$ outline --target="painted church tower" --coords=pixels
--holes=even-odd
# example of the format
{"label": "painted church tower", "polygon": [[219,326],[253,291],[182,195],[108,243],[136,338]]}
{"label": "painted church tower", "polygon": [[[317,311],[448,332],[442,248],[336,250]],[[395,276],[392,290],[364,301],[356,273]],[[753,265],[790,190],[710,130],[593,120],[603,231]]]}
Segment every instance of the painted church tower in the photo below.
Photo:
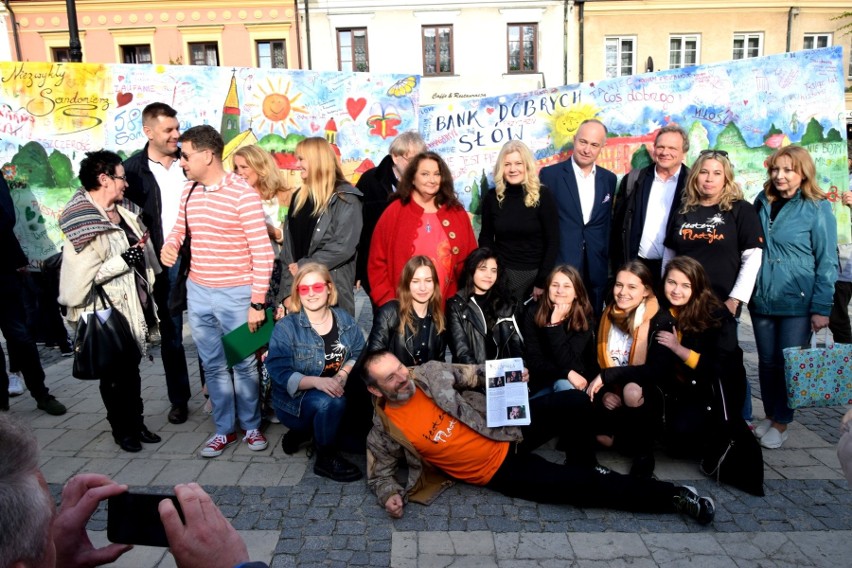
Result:
{"label": "painted church tower", "polygon": [[235,70],[233,70],[229,88],[223,108],[220,133],[226,145],[229,142],[240,133],[240,114],[239,101],[235,76]]}

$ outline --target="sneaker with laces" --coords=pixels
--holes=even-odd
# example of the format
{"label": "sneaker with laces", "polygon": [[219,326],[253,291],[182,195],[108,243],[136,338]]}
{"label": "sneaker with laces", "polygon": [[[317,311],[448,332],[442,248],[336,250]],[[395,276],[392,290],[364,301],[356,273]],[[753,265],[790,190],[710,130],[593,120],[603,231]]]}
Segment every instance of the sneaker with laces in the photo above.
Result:
{"label": "sneaker with laces", "polygon": [[267,439],[259,429],[247,430],[243,440],[247,442],[248,448],[253,451],[261,451],[266,449],[268,445]]}
{"label": "sneaker with laces", "polygon": [[755,437],[759,439],[763,437],[769,430],[772,426],[773,420],[766,418],[754,425],[752,432]]}
{"label": "sneaker with laces", "polygon": [[201,456],[208,458],[217,457],[222,454],[225,448],[237,442],[237,438],[236,433],[231,433],[226,435],[218,434],[209,439],[205,446],[201,451]]}
{"label": "sneaker with laces", "polygon": [[707,525],[713,521],[715,514],[715,504],[711,498],[699,496],[695,488],[690,486],[682,486],[677,488],[677,492],[673,498],[673,503],[677,512],[691,517],[697,521],[700,525]]}
{"label": "sneaker with laces", "polygon": [[24,384],[21,376],[16,372],[12,372],[8,374],[9,381],[8,392],[9,396],[19,396],[23,394],[25,390]]}

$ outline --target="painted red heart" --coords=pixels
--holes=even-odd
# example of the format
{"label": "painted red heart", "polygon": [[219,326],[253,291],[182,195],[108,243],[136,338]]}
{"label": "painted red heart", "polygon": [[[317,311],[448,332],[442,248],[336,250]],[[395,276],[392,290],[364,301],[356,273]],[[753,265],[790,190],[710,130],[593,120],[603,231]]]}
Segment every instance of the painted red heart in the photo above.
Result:
{"label": "painted red heart", "polygon": [[118,108],[122,107],[130,103],[133,99],[133,94],[129,93],[119,92],[116,97],[118,104]]}
{"label": "painted red heart", "polygon": [[591,84],[590,82],[590,87],[592,87],[592,89],[595,85],[593,82]]}
{"label": "painted red heart", "polygon": [[364,109],[367,103],[366,99],[362,98],[355,99],[351,98],[348,98],[346,104],[348,113],[354,121],[355,121]]}
{"label": "painted red heart", "polygon": [[124,80],[124,76],[118,76],[118,81],[121,82]]}
{"label": "painted red heart", "polygon": [[487,106],[486,111],[489,115],[493,113],[494,112],[494,108],[492,107],[488,107]]}
{"label": "painted red heart", "polygon": [[747,105],[749,101],[746,99],[743,100],[744,105]]}
{"label": "painted red heart", "polygon": [[310,123],[311,132],[315,132],[319,129],[319,125],[317,123],[314,122]]}

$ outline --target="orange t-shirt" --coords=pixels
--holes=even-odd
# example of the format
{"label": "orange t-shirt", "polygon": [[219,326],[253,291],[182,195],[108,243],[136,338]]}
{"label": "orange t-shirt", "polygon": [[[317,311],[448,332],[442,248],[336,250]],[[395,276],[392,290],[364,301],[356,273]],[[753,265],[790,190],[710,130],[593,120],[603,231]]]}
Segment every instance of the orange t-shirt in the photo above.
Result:
{"label": "orange t-shirt", "polygon": [[509,442],[495,441],[481,435],[442,409],[418,388],[409,402],[400,407],[385,406],[384,410],[389,419],[397,426],[425,460],[457,479],[476,485],[486,485],[502,464],[509,450]]}

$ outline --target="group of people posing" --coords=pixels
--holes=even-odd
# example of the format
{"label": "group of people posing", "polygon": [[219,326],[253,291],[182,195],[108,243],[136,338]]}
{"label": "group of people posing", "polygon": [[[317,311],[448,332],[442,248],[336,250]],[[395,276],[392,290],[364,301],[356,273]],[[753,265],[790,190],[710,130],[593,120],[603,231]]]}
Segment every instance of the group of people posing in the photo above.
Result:
{"label": "group of people posing", "polygon": [[[198,126],[179,134],[174,109],[157,102],[142,113],[150,145],[124,164],[111,152],[91,152],[81,164],[81,189],[70,200],[60,222],[66,237],[59,293],[71,326],[92,306],[98,284],[128,320],[142,350],[153,328],[161,333],[173,422],[186,420],[188,394],[180,335],[182,306],[169,306],[179,274],[180,248],[191,237],[186,310],[210,398],[216,431],[200,453],[215,458],[241,434],[251,450],[266,449],[260,413],[265,404],[288,429],[281,445],[288,455],[313,440],[316,473],[340,481],[358,480],[363,473],[338,451],[367,446],[369,483],[390,515],[399,517],[407,500],[430,502],[444,486],[442,474],[529,499],[650,511],[680,511],[709,523],[714,504],[691,489],[653,480],[655,444],[675,455],[700,458],[720,421],[751,419],[750,397],[737,338],[737,317],[748,304],[757,340],[761,392],[767,417],[753,428],[763,448],[779,448],[794,414],[785,404],[782,349],[807,343],[810,333],[828,325],[838,265],[835,222],[807,150],[787,145],[767,158],[767,182],[753,205],[745,202],[726,151],[703,150],[690,169],[682,163],[690,141],[676,124],[658,130],[650,166],[627,174],[616,189],[616,176],[595,164],[608,135],[600,121],[586,120],[575,134],[572,159],[538,171],[532,152],[520,141],[507,142],[496,159],[493,188],[484,197],[479,237],[456,194],[448,164],[410,131],[393,140],[388,157],[352,185],[345,178],[334,147],[323,138],[308,138],[297,144],[298,187],[289,187],[269,154],[257,147],[241,148],[234,158],[234,173],[224,170],[222,137],[210,127]],[[532,425],[521,428],[488,428],[483,417],[483,365],[486,360],[521,356],[527,369]],[[143,425],[138,367],[101,380],[101,391],[116,441],[129,452],[160,439]],[[220,338],[240,325],[260,328],[271,306],[277,319],[262,372],[253,356],[228,368]],[[599,467],[594,453],[600,445],[621,450],[634,459],[629,477]],[[375,321],[366,341],[354,318],[354,289],[370,293]],[[554,437],[565,463],[553,464],[529,452]],[[400,487],[394,473],[403,456],[410,467],[407,487]],[[163,189],[181,174],[187,176],[178,198]],[[260,386],[264,375],[270,378],[269,394]]]}

